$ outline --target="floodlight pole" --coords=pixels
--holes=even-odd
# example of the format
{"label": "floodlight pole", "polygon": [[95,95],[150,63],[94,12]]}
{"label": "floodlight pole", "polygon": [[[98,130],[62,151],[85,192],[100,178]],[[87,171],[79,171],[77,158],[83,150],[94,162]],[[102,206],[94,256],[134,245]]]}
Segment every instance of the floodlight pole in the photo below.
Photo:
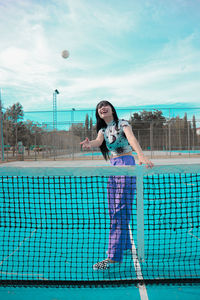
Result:
{"label": "floodlight pole", "polygon": [[55,150],[56,144],[56,136],[55,138],[57,127],[57,96],[59,93],[60,92],[56,89],[53,94],[53,141],[54,161],[56,158],[56,148]]}
{"label": "floodlight pole", "polygon": [[3,115],[2,108],[1,93],[1,88],[0,91],[0,132],[1,148],[1,160],[4,161],[4,147],[3,132]]}

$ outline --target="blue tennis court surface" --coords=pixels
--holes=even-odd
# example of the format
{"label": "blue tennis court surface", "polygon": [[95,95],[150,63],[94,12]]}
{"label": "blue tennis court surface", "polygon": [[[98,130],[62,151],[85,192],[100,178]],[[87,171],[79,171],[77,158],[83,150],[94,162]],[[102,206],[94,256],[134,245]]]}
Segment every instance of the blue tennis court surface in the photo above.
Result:
{"label": "blue tennis court surface", "polygon": [[100,300],[128,300],[132,299],[137,300],[180,300],[199,300],[200,292],[200,286],[175,286],[146,286],[146,295],[144,296],[140,294],[139,288],[134,286],[106,287],[97,287],[57,288],[40,288],[6,287],[0,287],[0,295],[1,299],[10,300],[41,300],[64,300],[68,299],[79,300],[93,300],[91,299]]}

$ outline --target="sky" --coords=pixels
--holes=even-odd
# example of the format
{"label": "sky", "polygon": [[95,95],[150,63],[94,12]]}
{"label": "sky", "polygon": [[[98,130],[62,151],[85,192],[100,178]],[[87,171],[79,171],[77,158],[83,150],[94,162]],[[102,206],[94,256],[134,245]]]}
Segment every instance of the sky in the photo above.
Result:
{"label": "sky", "polygon": [[[56,88],[59,92],[57,99],[57,110],[71,109],[94,108],[100,100],[105,99],[109,101],[116,107],[138,107],[153,106],[160,107],[165,106],[175,108],[200,107],[200,0],[42,0],[0,0],[0,84],[3,106],[7,107],[17,102],[21,103],[25,111],[35,111],[52,110],[53,93]],[[71,55],[66,59],[62,58],[61,53],[66,48]]]}

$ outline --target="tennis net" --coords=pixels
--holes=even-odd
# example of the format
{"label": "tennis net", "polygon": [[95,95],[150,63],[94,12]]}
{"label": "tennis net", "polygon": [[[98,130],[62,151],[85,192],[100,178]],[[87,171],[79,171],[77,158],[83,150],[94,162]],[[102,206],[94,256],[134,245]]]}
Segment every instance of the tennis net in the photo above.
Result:
{"label": "tennis net", "polygon": [[[0,168],[0,284],[28,285],[79,284],[130,282],[162,283],[167,282],[200,282],[200,165],[186,165],[184,166],[157,166],[150,170],[140,166],[130,167],[75,168]],[[115,264],[107,270],[98,271],[93,269],[94,264],[105,259],[107,255],[108,247],[110,254],[116,251],[123,261],[119,264]],[[119,239],[117,226],[123,227],[122,236],[126,235],[122,242],[118,241],[118,247],[113,239]],[[128,243],[128,236],[131,242],[131,251],[122,251]],[[124,201],[129,202],[129,212],[126,205],[123,212]],[[111,217],[113,221],[111,229]],[[111,233],[114,229],[115,235]]]}

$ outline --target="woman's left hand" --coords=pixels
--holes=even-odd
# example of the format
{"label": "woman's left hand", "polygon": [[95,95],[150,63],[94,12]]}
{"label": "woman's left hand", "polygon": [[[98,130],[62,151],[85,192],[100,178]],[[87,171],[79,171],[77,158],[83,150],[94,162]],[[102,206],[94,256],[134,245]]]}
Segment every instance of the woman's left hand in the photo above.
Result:
{"label": "woman's left hand", "polygon": [[139,161],[139,165],[145,164],[146,166],[146,168],[152,168],[154,165],[148,158],[142,155],[143,156],[138,156]]}

